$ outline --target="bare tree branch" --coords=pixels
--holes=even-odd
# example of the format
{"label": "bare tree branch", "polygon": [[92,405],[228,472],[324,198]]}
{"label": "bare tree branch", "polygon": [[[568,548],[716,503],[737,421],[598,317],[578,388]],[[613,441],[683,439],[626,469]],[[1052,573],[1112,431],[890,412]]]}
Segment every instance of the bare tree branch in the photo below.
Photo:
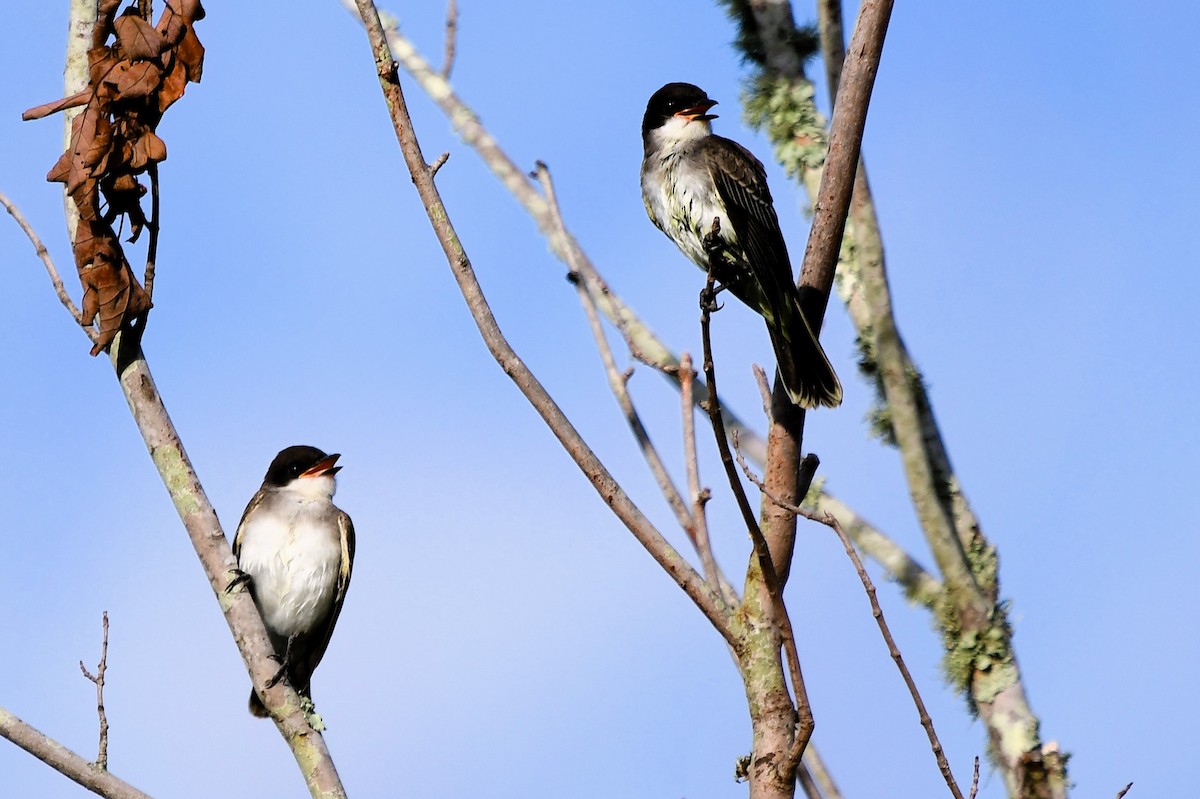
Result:
{"label": "bare tree branch", "polygon": [[0,707],[0,735],[47,765],[83,787],[108,799],[152,799],[148,795],[50,738],[4,709]]}
{"label": "bare tree branch", "polygon": [[[695,523],[681,494],[671,478],[636,409],[628,390],[628,380],[631,374],[619,371],[601,324],[595,302],[581,280],[575,248],[568,248],[567,253],[572,279],[584,310],[611,389],[654,478],[681,528],[685,531],[699,553],[700,547],[696,536]],[[538,161],[535,173],[544,190],[556,226],[561,234],[565,229],[549,169],[543,162]]]}
{"label": "bare tree branch", "polygon": [[681,402],[682,433],[685,465],[693,518],[695,526],[695,541],[705,575],[711,584],[718,585],[722,595],[728,605],[733,606],[737,604],[738,598],[736,591],[721,572],[715,560],[708,533],[706,505],[712,496],[708,488],[702,488],[699,475],[699,459],[696,445],[695,412],[693,389],[695,374],[690,353],[684,352],[681,357],[679,369]]}
{"label": "bare tree branch", "polygon": [[875,619],[893,660],[901,674],[919,714],[920,721],[928,736],[936,761],[951,792],[955,799],[964,799],[947,761],[942,747],[922,698],[897,646],[884,617],[874,586],[849,538],[842,529],[836,518],[829,514],[821,516],[794,505],[790,505],[771,495],[763,481],[757,477],[749,467],[741,453],[736,459],[746,477],[756,484],[766,497],[791,513],[816,521],[829,527],[837,534],[854,566],[867,594]]}
{"label": "bare tree branch", "polygon": [[[613,291],[597,284],[595,268],[567,229],[562,235],[557,231],[547,203],[523,170],[501,149],[497,141],[483,128],[476,115],[455,93],[447,80],[423,58],[390,18],[384,32],[394,57],[434,101],[452,123],[456,132],[483,160],[485,164],[526,210],[547,239],[552,251],[563,263],[569,263],[567,253],[570,248],[576,249],[579,268],[602,313],[636,343],[639,359],[649,363],[674,367],[678,365],[677,357]],[[728,430],[738,432],[744,448],[758,462],[765,461],[765,445],[758,433],[727,410],[726,421]],[[698,384],[694,392],[697,406],[707,398],[707,390]],[[343,6],[358,18],[354,0],[341,0]],[[673,368],[662,372],[671,381],[677,383],[678,377]]]}
{"label": "bare tree branch", "polygon": [[151,204],[151,217],[147,226],[149,230],[149,239],[143,281],[144,288],[148,296],[152,299],[156,273],[157,254],[160,225],[160,199],[158,163],[150,162],[147,169],[150,184]]}
{"label": "bare tree branch", "polygon": [[[732,491],[752,541],[754,553],[748,573],[744,596],[751,597],[756,589],[757,575],[761,575],[761,580],[769,600],[765,611],[778,627],[794,692],[793,708],[796,719],[796,726],[786,760],[776,767],[782,779],[790,783],[815,728],[815,724],[803,677],[792,625],[782,594],[782,585],[766,540],[755,516],[736,471],[721,413],[711,341],[711,310],[716,307],[714,267],[720,260],[710,255],[705,287],[700,295],[702,339],[706,380],[711,390],[707,408],[721,459]],[[714,219],[711,236],[715,240],[719,231],[719,219]]]}
{"label": "bare tree branch", "polygon": [[[119,333],[109,351],[119,382],[141,434],[196,551],[252,679],[294,755],[312,796],[322,799],[341,799],[346,796],[322,736],[311,726],[294,689],[284,680],[270,688],[265,687],[277,670],[270,659],[274,652],[257,609],[247,591],[226,593],[229,576],[236,564],[226,537],[157,391],[151,372],[135,341],[132,345]],[[74,0],[71,7],[71,35],[68,41],[66,80],[67,96],[78,93],[88,82],[87,60],[79,54],[89,46],[92,37],[82,34],[96,26],[96,4]],[[68,232],[73,241],[78,215],[70,196],[64,197]]]}
{"label": "bare tree branch", "polygon": [[835,517],[859,549],[885,569],[889,578],[894,580],[902,587],[907,597],[932,610],[943,595],[943,587],[940,581],[898,545],[871,525],[839,499],[823,489],[811,502],[811,510],[819,514],[829,514]]}
{"label": "bare tree branch", "polygon": [[[649,553],[684,591],[728,642],[734,644],[738,622],[719,594],[704,579],[670,544],[635,505],[580,435],[548,393],[507,342],[491,312],[464,248],[458,238],[422,155],[398,80],[397,70],[374,3],[369,0],[357,0],[357,8],[366,29],[381,86],[405,162],[465,301],[488,348],[503,370],[515,383],[607,504]],[[549,214],[548,206],[539,197],[539,201]]]}
{"label": "bare tree branch", "polygon": [[103,631],[102,636],[102,652],[95,675],[87,669],[82,660],[79,661],[79,667],[85,678],[94,683],[96,687],[97,699],[97,709],[99,720],[99,735],[98,756],[95,763],[98,768],[107,771],[108,723],[105,709],[103,692],[105,681],[108,642],[109,622],[107,612],[104,610],[102,618]]}
{"label": "bare tree branch", "polygon": [[817,747],[814,743],[810,743],[805,752],[803,761],[812,777],[817,784],[824,799],[843,799],[842,795],[832,778]]}
{"label": "bare tree branch", "polygon": [[[844,80],[839,92],[841,100],[831,124],[823,173],[814,206],[814,215],[802,262],[799,283],[803,311],[813,331],[819,331],[833,284],[859,155],[867,111],[892,6],[892,0],[864,0],[860,9]],[[791,505],[799,505],[806,491],[796,473],[801,459],[805,413],[788,403],[781,386],[776,385],[764,478],[772,493]],[[795,540],[795,518],[765,503],[762,511],[764,532],[783,585],[788,579]],[[772,20],[762,28],[777,31],[780,21],[776,19],[784,10],[790,20],[790,7],[785,3],[750,4],[755,18]]]}
{"label": "bare tree branch", "polygon": [[46,248],[30,224],[17,207],[4,194],[0,192],[0,202],[29,239],[33,246],[38,257],[42,262],[52,283],[56,294],[62,304],[89,337],[94,344],[99,336],[94,329],[83,325],[82,314],[66,291],[59,272]]}
{"label": "bare tree branch", "polygon": [[445,43],[443,67],[440,74],[443,79],[449,80],[455,60],[458,19],[458,12],[456,0],[448,0],[447,9],[447,16],[445,26]]}

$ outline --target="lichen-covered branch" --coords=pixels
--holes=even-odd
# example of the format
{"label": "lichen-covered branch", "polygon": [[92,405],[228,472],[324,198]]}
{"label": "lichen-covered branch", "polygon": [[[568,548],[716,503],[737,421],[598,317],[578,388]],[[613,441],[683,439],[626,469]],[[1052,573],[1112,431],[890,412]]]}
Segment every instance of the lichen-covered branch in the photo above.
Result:
{"label": "lichen-covered branch", "polygon": [[[899,447],[912,498],[942,579],[926,579],[894,552],[881,556],[892,562],[893,573],[914,576],[904,583],[911,596],[933,609],[947,648],[947,673],[987,726],[993,754],[1012,796],[1066,797],[1066,781],[1060,754],[1040,742],[1037,720],[1027,702],[1011,642],[1011,631],[998,598],[997,555],[985,538],[954,473],[921,377],[897,330],[888,289],[881,239],[864,167],[859,163],[851,211],[837,269],[838,291],[858,332],[864,372],[877,384],[880,398],[873,425],[883,439]],[[762,67],[747,85],[747,119],[768,132],[782,166],[804,185],[815,202],[812,187],[821,177],[824,131],[813,99],[814,89],[794,60],[771,54],[786,47],[788,33],[779,31],[785,6],[790,20],[790,4],[784,0],[749,4],[771,8],[771,22],[753,35],[765,55],[758,63]],[[834,88],[841,82],[840,3],[818,0],[821,41],[826,48],[827,70]],[[844,523],[851,521],[843,508],[828,508]]]}

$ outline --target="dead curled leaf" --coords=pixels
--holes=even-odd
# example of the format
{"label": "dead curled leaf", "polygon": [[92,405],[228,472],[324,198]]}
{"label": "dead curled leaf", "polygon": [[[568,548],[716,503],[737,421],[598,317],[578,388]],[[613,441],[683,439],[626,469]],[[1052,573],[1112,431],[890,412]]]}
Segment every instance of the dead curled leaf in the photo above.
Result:
{"label": "dead curled leaf", "polygon": [[147,190],[137,177],[167,157],[167,147],[155,131],[165,109],[182,96],[187,83],[201,80],[204,50],[192,26],[205,15],[199,0],[168,0],[156,26],[139,16],[135,1],[118,14],[124,0],[102,0],[89,58],[89,84],[83,92],[29,109],[21,117],[30,121],[73,107],[85,106],[73,122],[69,146],[47,175],[49,182],[61,182],[78,207],[81,219],[74,245],[74,256],[83,291],[84,325],[98,324],[99,337],[91,355],[106,350],[118,332],[144,317],[153,304],[126,259],[113,223],[123,217],[128,223],[132,242],[152,220],[148,221],[140,203]]}

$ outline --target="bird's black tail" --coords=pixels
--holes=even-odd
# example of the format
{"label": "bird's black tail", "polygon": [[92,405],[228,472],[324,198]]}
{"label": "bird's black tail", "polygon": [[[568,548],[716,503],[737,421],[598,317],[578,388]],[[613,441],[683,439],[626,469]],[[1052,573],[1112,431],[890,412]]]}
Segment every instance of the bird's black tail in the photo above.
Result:
{"label": "bird's black tail", "polygon": [[833,408],[841,405],[843,394],[842,386],[828,358],[797,303],[789,313],[785,313],[786,319],[766,320],[777,362],[778,374],[793,403],[804,408],[814,408],[820,406]]}
{"label": "bird's black tail", "polygon": [[248,705],[250,714],[258,718],[265,718],[269,717],[269,713],[255,691],[251,689]]}

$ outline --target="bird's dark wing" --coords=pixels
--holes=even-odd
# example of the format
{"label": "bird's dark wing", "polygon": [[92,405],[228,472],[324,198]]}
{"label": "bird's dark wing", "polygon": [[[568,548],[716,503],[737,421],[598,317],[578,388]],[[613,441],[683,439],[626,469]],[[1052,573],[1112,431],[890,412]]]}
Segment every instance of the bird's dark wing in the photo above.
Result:
{"label": "bird's dark wing", "polygon": [[233,553],[236,559],[240,560],[240,552],[242,545],[242,540],[245,521],[249,517],[251,513],[261,505],[267,495],[261,488],[252,498],[246,507],[242,515],[237,528],[232,546]]}
{"label": "bird's dark wing", "polygon": [[295,664],[295,672],[294,688],[309,696],[309,681],[313,672],[325,653],[342,608],[351,577],[353,560],[355,552],[355,533],[352,521],[349,515],[339,510],[337,519],[341,551],[338,577],[333,604],[326,622],[311,632],[310,645],[302,662]]}
{"label": "bird's dark wing", "polygon": [[736,142],[714,135],[707,139],[704,151],[705,161],[739,246],[744,254],[757,287],[746,286],[746,294],[755,297],[750,303],[771,323],[787,325],[794,301],[798,301],[790,261],[767,183],[765,169],[755,156]]}

